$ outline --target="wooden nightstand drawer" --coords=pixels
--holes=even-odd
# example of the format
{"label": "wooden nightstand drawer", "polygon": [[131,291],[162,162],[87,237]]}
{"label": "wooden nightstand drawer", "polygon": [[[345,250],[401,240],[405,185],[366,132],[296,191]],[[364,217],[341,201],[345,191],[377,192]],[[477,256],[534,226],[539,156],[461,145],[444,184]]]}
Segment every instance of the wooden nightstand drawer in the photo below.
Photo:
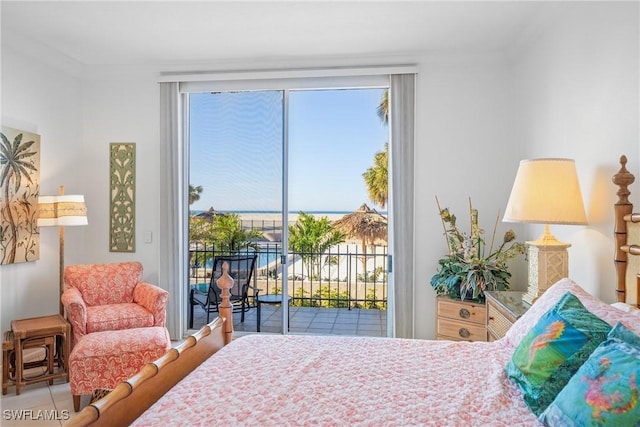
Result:
{"label": "wooden nightstand drawer", "polygon": [[517,319],[523,315],[530,307],[527,303],[522,301],[523,291],[495,291],[493,292],[485,292],[487,308],[487,330],[489,342],[502,338]]}
{"label": "wooden nightstand drawer", "polygon": [[484,304],[476,303],[465,301],[454,300],[444,297],[439,297],[437,300],[437,313],[438,317],[444,317],[452,319],[484,325],[486,321],[486,309]]}
{"label": "wooden nightstand drawer", "polygon": [[473,341],[486,341],[486,330],[484,325],[477,324],[468,322],[464,322],[445,318],[437,318],[437,324],[438,338],[441,339],[460,340]]}
{"label": "wooden nightstand drawer", "polygon": [[500,312],[493,304],[489,303],[487,306],[488,317],[487,322],[487,328],[489,331],[491,337],[495,337],[499,338],[504,336],[513,323],[513,320],[508,319],[505,315]]}

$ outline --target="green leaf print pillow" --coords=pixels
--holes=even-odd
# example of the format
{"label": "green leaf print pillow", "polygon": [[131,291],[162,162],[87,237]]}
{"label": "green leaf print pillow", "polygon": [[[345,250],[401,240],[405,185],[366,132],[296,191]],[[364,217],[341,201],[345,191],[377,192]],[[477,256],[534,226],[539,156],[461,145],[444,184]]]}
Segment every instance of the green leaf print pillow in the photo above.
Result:
{"label": "green leaf print pillow", "polygon": [[611,326],[585,309],[581,302],[572,294],[567,292],[560,299],[538,322],[520,342],[506,368],[507,376],[518,385],[522,392],[525,402],[538,417],[555,398],[579,368],[589,357],[596,347],[606,339]]}

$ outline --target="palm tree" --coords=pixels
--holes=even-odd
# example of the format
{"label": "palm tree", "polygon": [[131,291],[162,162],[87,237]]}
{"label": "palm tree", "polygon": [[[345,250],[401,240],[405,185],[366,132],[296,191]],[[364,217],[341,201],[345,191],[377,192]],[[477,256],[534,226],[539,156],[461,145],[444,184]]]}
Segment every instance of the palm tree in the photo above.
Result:
{"label": "palm tree", "polygon": [[372,201],[380,206],[384,209],[388,200],[388,143],[385,143],[385,147],[383,151],[376,152],[374,156],[374,162],[373,166],[369,167],[363,175],[369,197]]}
{"label": "palm tree", "polygon": [[244,229],[238,214],[215,215],[213,222],[213,229],[214,243],[216,248],[221,250],[225,253],[231,254],[242,249],[251,248],[257,250],[258,246],[254,240],[263,237],[263,232],[257,229]]}
{"label": "palm tree", "polygon": [[[5,192],[4,196],[5,204],[3,217],[8,221],[9,225],[6,230],[11,234],[9,240],[11,249],[6,263],[14,263],[16,254],[18,234],[18,227],[11,208],[10,190],[12,182],[14,185],[14,194],[18,192],[21,188],[23,179],[27,179],[29,183],[33,184],[30,173],[38,170],[32,163],[30,158],[38,153],[35,151],[28,151],[35,142],[35,141],[22,142],[23,134],[21,133],[15,136],[13,143],[10,142],[3,133],[0,133],[1,137],[0,150],[0,188],[4,188]],[[4,227],[2,232],[5,233]],[[2,240],[5,240],[4,235]]]}
{"label": "palm tree", "polygon": [[326,216],[318,219],[311,215],[301,211],[295,224],[289,226],[289,246],[291,251],[299,253],[307,268],[307,275],[311,278],[320,274],[322,256],[329,248],[345,241],[346,234],[334,228],[329,220]]}
{"label": "palm tree", "polygon": [[189,185],[189,205],[191,205],[197,201],[200,200],[200,195],[203,191],[203,187],[201,186],[195,186]]}
{"label": "palm tree", "polygon": [[389,91],[390,90],[386,89],[383,94],[380,103],[377,108],[377,114],[384,124],[388,124],[389,118]]}

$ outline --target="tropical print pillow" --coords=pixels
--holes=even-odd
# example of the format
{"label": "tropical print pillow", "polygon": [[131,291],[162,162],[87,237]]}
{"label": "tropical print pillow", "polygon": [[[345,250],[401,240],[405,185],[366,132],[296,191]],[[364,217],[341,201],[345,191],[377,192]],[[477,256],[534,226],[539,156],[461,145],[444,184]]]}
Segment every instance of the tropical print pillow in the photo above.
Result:
{"label": "tropical print pillow", "polygon": [[567,292],[537,323],[520,342],[506,368],[507,376],[518,385],[522,392],[525,402],[536,415],[540,415],[555,398],[582,364],[586,361],[596,347],[606,339],[612,327],[585,309],[581,302],[572,294]]}
{"label": "tropical print pillow", "polygon": [[540,421],[549,426],[640,426],[640,405],[638,398],[640,383],[640,338],[619,322],[611,331],[606,341],[596,348],[590,357],[580,368],[540,417]]}

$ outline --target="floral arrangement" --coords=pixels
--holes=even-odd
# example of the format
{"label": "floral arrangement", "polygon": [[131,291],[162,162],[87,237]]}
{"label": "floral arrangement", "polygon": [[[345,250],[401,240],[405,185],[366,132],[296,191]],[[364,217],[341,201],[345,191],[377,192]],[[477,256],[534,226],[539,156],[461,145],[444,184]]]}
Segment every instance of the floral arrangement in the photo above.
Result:
{"label": "floral arrangement", "polygon": [[494,243],[499,217],[496,219],[491,242],[488,252],[484,238],[485,231],[478,224],[478,210],[473,208],[469,200],[470,220],[470,233],[466,234],[458,229],[455,216],[447,208],[441,209],[438,202],[438,207],[449,251],[448,255],[439,260],[440,270],[430,279],[430,284],[436,291],[438,295],[448,295],[453,298],[483,300],[485,290],[508,290],[508,282],[511,276],[508,270],[507,261],[526,252],[526,246],[522,243],[515,242],[516,236],[513,230],[509,230],[505,233],[501,244],[494,251]]}

